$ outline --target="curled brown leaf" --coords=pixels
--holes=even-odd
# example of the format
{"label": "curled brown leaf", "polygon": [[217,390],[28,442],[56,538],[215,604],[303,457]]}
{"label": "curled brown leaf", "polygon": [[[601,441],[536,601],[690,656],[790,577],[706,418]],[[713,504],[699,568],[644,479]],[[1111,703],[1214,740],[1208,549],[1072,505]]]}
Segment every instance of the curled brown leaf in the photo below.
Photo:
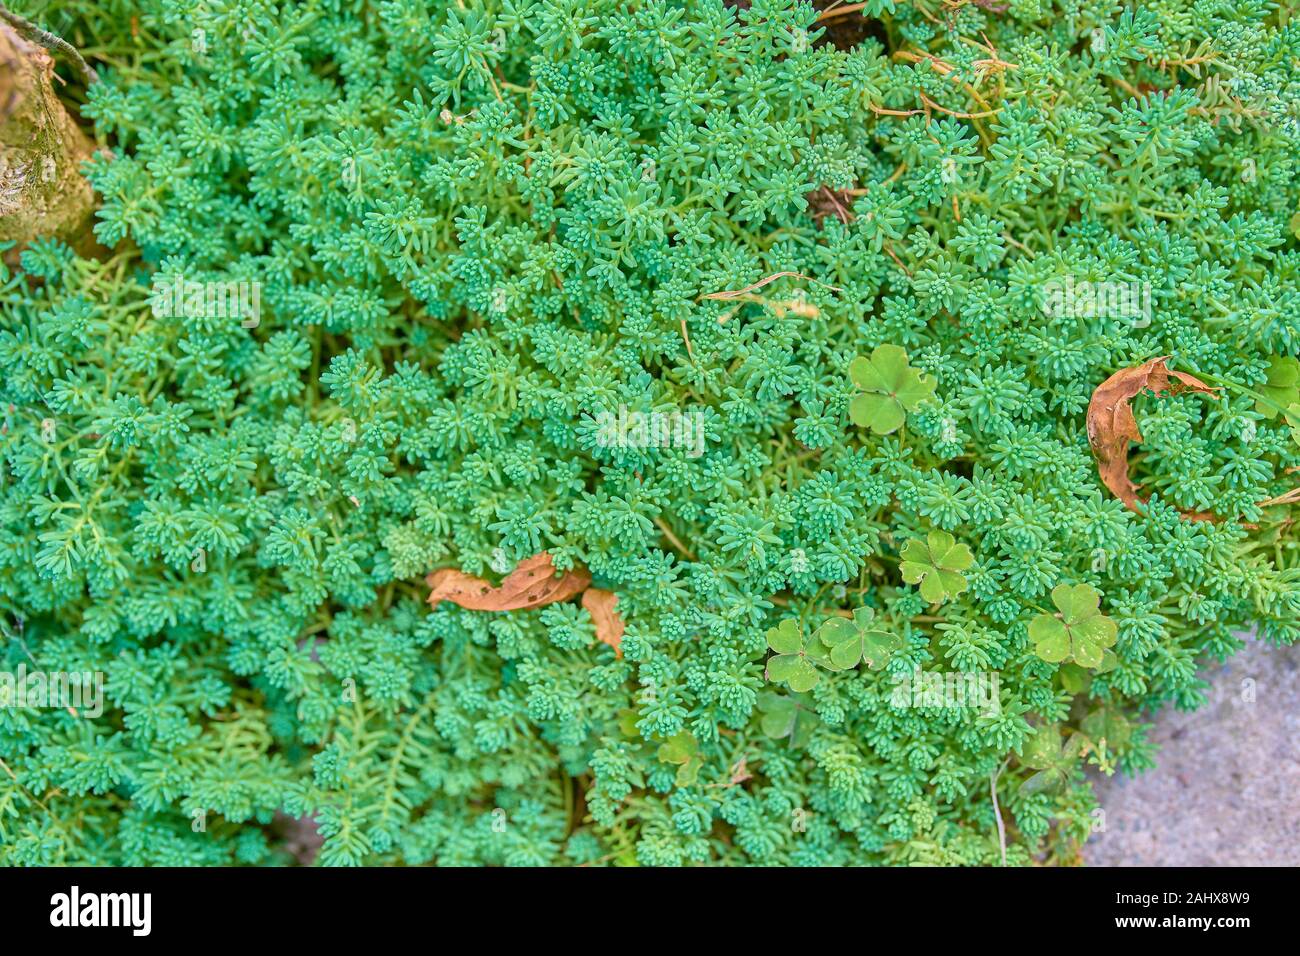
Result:
{"label": "curled brown leaf", "polygon": [[625,631],[625,626],[621,617],[615,609],[618,599],[617,595],[607,590],[591,587],[584,592],[581,603],[591,616],[595,625],[596,635],[599,640],[613,648],[617,657],[621,657],[621,639]]}
{"label": "curled brown leaf", "polygon": [[[1140,512],[1138,486],[1131,481],[1128,472],[1128,451],[1130,442],[1141,442],[1142,438],[1130,405],[1131,400],[1142,392],[1177,394],[1188,391],[1216,395],[1217,389],[1186,373],[1169,370],[1166,365],[1169,355],[1152,359],[1138,366],[1120,369],[1097,387],[1092,396],[1086,417],[1089,442],[1097,461],[1101,480],[1129,509]],[[1206,520],[1213,517],[1205,512],[1187,516],[1195,520]]]}
{"label": "curled brown leaf", "polygon": [[496,588],[484,579],[467,574],[453,568],[439,569],[428,575],[426,581],[432,590],[427,601],[435,608],[442,600],[449,600],[461,607],[472,610],[505,611],[535,608],[572,598],[588,587],[592,578],[585,569],[575,568],[556,576],[551,556],[545,551],[522,561]]}

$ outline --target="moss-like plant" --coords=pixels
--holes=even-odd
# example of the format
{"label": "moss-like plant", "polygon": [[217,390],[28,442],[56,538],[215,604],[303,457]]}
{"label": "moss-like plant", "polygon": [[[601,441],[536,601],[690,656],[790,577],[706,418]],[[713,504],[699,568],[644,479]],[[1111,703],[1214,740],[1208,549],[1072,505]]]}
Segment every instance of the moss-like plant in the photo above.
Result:
{"label": "moss-like plant", "polygon": [[[61,94],[103,149],[81,170],[96,190],[96,257],[38,237],[0,277],[0,672],[102,675],[103,701],[0,707],[0,863],[284,864],[283,818],[313,821],[323,864],[990,864],[1073,859],[1093,820],[1084,764],[1131,772],[1154,762],[1139,713],[1203,701],[1198,663],[1232,655],[1246,626],[1279,645],[1300,635],[1300,559],[1295,528],[1300,426],[1289,369],[1300,351],[1298,26],[1288,9],[1246,0],[1117,9],[1113,3],[824,3],[631,0],[239,0],[21,0],[15,10],[79,49],[101,78],[87,87],[69,58],[56,56]],[[1118,407],[1097,387],[1132,368],[1145,370]],[[1116,448],[1103,484],[1088,423]]]}

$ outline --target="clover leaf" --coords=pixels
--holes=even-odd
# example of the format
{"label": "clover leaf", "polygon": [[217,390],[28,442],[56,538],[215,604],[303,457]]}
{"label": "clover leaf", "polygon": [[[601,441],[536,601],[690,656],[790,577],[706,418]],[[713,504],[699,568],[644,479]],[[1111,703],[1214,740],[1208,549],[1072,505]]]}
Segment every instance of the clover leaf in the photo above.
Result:
{"label": "clover leaf", "polygon": [[1096,741],[1105,743],[1110,749],[1123,748],[1131,740],[1132,724],[1118,709],[1104,705],[1084,718],[1080,725],[1083,732]]}
{"label": "clover leaf", "polygon": [[859,355],[849,363],[848,372],[852,382],[866,393],[854,396],[849,405],[850,418],[856,425],[869,428],[877,435],[889,434],[904,424],[907,411],[913,411],[934,394],[936,384],[933,379],[909,366],[906,351],[899,346],[886,344],[876,347],[869,360]]}
{"label": "clover leaf", "polygon": [[762,715],[760,719],[760,728],[765,735],[774,739],[789,738],[790,746],[798,748],[803,747],[820,721],[803,694],[780,694],[769,690],[758,694],[757,706]]}
{"label": "clover leaf", "polygon": [[702,760],[699,753],[699,744],[695,737],[688,732],[683,731],[671,737],[658,748],[657,754],[659,761],[679,765],[675,777],[675,785],[679,787],[691,786],[696,782]]}
{"label": "clover leaf", "polygon": [[1102,664],[1105,649],[1115,644],[1117,637],[1117,624],[1099,611],[1101,592],[1089,584],[1069,585],[1061,584],[1052,590],[1052,599],[1060,613],[1056,615],[1044,613],[1034,618],[1029,627],[1029,636],[1035,645],[1035,653],[1042,659],[1051,663],[1058,663],[1070,659],[1084,667],[1095,668]]}
{"label": "clover leaf", "polygon": [[967,545],[956,543],[953,536],[944,531],[931,531],[924,543],[917,539],[909,540],[902,551],[900,569],[904,582],[919,585],[920,595],[929,603],[938,603],[956,596],[967,588],[967,580],[961,572],[973,565],[974,557]]}
{"label": "clover leaf", "polygon": [[1065,663],[1058,669],[1057,676],[1064,690],[1073,696],[1085,692],[1092,681],[1092,675],[1088,670],[1073,663]]}
{"label": "clover leaf", "polygon": [[785,683],[793,691],[802,693],[812,689],[820,682],[820,675],[814,663],[825,665],[829,662],[826,648],[818,641],[805,642],[800,626],[795,619],[789,618],[767,632],[768,645],[776,654],[768,660],[764,677],[770,681]]}
{"label": "clover leaf", "polygon": [[1056,725],[1046,725],[1041,727],[1027,740],[1019,757],[1021,765],[1037,771],[1020,785],[1019,793],[1025,795],[1040,792],[1057,790],[1066,783],[1079,755],[1087,741],[1083,734],[1073,734],[1062,747],[1060,726]]}
{"label": "clover leaf", "polygon": [[816,635],[829,650],[829,660],[833,669],[846,670],[857,666],[860,661],[865,661],[870,669],[879,669],[885,665],[894,651],[902,647],[903,641],[901,637],[874,624],[875,611],[865,607],[854,610],[852,619],[834,617],[822,624],[817,630]]}
{"label": "clover leaf", "polygon": [[1256,410],[1267,419],[1271,420],[1276,417],[1279,406],[1285,409],[1300,402],[1300,358],[1275,356],[1271,360],[1267,375],[1266,383],[1257,386],[1258,392],[1274,404],[1256,401]]}
{"label": "clover leaf", "polygon": [[1286,422],[1290,430],[1291,436],[1293,441],[1296,445],[1300,445],[1300,403],[1289,405],[1284,413]]}

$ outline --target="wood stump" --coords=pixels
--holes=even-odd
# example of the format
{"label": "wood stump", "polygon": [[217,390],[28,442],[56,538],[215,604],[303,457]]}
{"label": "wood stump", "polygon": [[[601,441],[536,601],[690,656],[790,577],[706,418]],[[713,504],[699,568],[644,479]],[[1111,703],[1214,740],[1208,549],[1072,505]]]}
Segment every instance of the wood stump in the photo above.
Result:
{"label": "wood stump", "polygon": [[0,21],[0,239],[18,242],[6,259],[12,259],[33,237],[56,236],[83,253],[96,247],[92,231],[95,202],[92,188],[80,173],[80,164],[93,154],[96,145],[75,122],[54,91],[54,59],[45,48],[26,39],[7,24]]}

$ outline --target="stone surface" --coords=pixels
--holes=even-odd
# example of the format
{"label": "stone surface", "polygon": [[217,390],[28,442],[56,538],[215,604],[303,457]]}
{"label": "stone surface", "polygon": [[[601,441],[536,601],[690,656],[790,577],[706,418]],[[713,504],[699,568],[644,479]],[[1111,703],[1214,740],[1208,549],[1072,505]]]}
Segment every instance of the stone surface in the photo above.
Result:
{"label": "stone surface", "polygon": [[1092,866],[1300,866],[1300,645],[1284,648],[1272,647],[1250,637],[1244,650],[1223,665],[1213,666],[1203,674],[1211,685],[1207,705],[1190,714],[1168,707],[1157,716],[1150,738],[1160,746],[1156,768],[1129,779],[1118,775],[1095,783],[1106,826],[1084,848],[1084,860]]}

